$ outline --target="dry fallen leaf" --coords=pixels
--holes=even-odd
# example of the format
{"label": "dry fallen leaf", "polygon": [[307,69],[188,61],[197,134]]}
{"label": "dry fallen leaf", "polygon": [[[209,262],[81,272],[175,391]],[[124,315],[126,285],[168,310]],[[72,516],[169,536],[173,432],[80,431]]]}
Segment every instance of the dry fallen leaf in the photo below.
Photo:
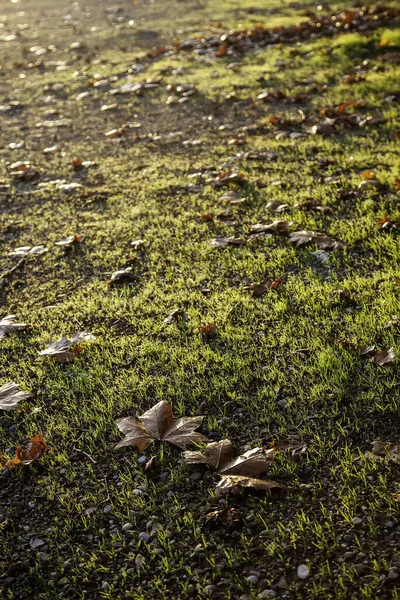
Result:
{"label": "dry fallen leaf", "polygon": [[6,461],[0,457],[0,466],[11,468],[28,466],[42,457],[49,450],[46,442],[41,434],[31,437],[27,449],[23,450],[20,445],[17,448],[15,458]]}
{"label": "dry fallen leaf", "polygon": [[216,498],[228,493],[236,494],[240,492],[242,488],[249,488],[258,491],[267,491],[275,488],[282,489],[286,489],[285,486],[273,481],[265,480],[239,475],[223,475],[215,490]]}
{"label": "dry fallen leaf", "polygon": [[131,242],[130,246],[136,250],[145,248],[145,241],[141,239],[139,239]]}
{"label": "dry fallen leaf", "polygon": [[187,320],[187,316],[185,312],[181,309],[175,309],[164,319],[163,323],[167,324],[171,324],[176,321],[181,320]]}
{"label": "dry fallen leaf", "polygon": [[132,271],[132,267],[127,267],[127,268],[113,272],[113,273],[110,279],[107,283],[109,285],[113,285],[119,283],[126,283],[131,284],[139,280],[139,276],[134,274]]}
{"label": "dry fallen leaf", "polygon": [[216,332],[216,325],[213,323],[211,323],[207,325],[199,328],[200,331],[204,336],[209,338],[214,336]]}
{"label": "dry fallen leaf", "polygon": [[252,283],[246,288],[252,290],[255,297],[259,297],[268,291],[277,287],[282,283],[283,278],[282,276],[274,281],[265,278],[262,282],[258,283]]}
{"label": "dry fallen leaf", "polygon": [[307,451],[307,444],[296,439],[290,439],[288,440],[284,440],[273,442],[268,442],[268,446],[272,449],[284,451],[290,451],[292,458],[296,460],[303,454]]}
{"label": "dry fallen leaf", "polygon": [[277,235],[284,235],[292,224],[293,223],[285,220],[277,220],[269,224],[255,224],[250,227],[250,233],[253,234],[268,232],[273,233]]}
{"label": "dry fallen leaf", "polygon": [[387,364],[388,364],[394,361],[396,357],[395,356],[394,348],[393,347],[388,350],[382,350],[378,352],[373,356],[369,359],[371,363],[381,366]]}
{"label": "dry fallen leaf", "polygon": [[77,235],[75,234],[61,240],[57,242],[55,242],[56,245],[61,246],[68,248],[81,243],[83,242],[85,236],[83,235]]}
{"label": "dry fallen leaf", "polygon": [[371,453],[366,453],[367,456],[371,456],[377,460],[387,457],[392,461],[398,464],[400,463],[400,444],[386,441],[385,442],[377,441],[376,440],[372,442],[372,449]]}
{"label": "dry fallen leaf", "polygon": [[161,401],[143,414],[139,419],[132,416],[117,419],[117,425],[119,429],[126,437],[116,445],[115,449],[125,446],[134,445],[142,451],[146,449],[155,440],[167,441],[181,448],[193,442],[208,441],[204,435],[195,431],[201,424],[203,420],[204,416],[186,417],[175,419],[171,405],[164,401]]}
{"label": "dry fallen leaf", "polygon": [[82,347],[80,346],[80,342],[91,341],[95,340],[97,338],[91,333],[82,331],[75,333],[69,340],[65,335],[59,340],[52,342],[50,342],[47,348],[38,353],[43,356],[50,356],[56,361],[54,362],[63,363],[72,362],[77,354],[78,354],[82,351]]}
{"label": "dry fallen leaf", "polygon": [[29,255],[40,255],[46,252],[48,252],[48,248],[44,246],[40,245],[40,246],[31,247],[25,246],[27,247],[19,247],[14,250],[15,251],[9,252],[9,256],[14,256],[21,257]]}
{"label": "dry fallen leaf", "polygon": [[344,243],[337,241],[325,234],[312,231],[304,231],[300,231],[294,232],[289,235],[289,242],[293,244],[298,247],[311,243],[315,243],[320,249],[328,249],[339,250],[344,248]]}
{"label": "dry fallen leaf", "polygon": [[184,456],[186,463],[191,464],[206,464],[222,475],[235,475],[252,476],[267,471],[271,464],[278,449],[273,448],[266,450],[260,447],[249,450],[243,454],[234,458],[236,452],[233,444],[229,440],[225,439],[218,442],[213,442],[209,444],[201,451],[185,451]]}
{"label": "dry fallen leaf", "polygon": [[23,330],[28,329],[29,325],[22,323],[14,323],[16,316],[14,315],[8,315],[1,320],[0,321],[0,340],[4,338],[6,335],[15,331]]}
{"label": "dry fallen leaf", "polygon": [[25,391],[19,391],[19,385],[14,382],[9,382],[0,387],[0,410],[11,411],[17,409],[19,402],[33,396],[32,392]]}
{"label": "dry fallen leaf", "polygon": [[210,246],[215,247],[222,248],[226,248],[231,245],[240,245],[244,242],[241,238],[229,237],[217,237],[219,238],[215,238],[210,241]]}

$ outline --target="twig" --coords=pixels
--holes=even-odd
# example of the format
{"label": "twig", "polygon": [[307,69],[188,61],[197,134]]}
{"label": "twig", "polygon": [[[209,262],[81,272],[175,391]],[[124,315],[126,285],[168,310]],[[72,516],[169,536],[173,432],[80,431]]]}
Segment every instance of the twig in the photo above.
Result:
{"label": "twig", "polygon": [[95,465],[96,465],[101,474],[103,478],[107,494],[106,498],[103,502],[111,500],[110,499],[109,489],[108,484],[107,478],[103,471],[97,462],[93,459],[91,455],[90,455],[85,451],[74,447],[73,450],[79,452],[83,454]]}
{"label": "twig", "polygon": [[10,275],[14,272],[25,262],[26,258],[24,255],[13,267],[4,271],[0,274],[0,281],[4,279],[6,277]]}

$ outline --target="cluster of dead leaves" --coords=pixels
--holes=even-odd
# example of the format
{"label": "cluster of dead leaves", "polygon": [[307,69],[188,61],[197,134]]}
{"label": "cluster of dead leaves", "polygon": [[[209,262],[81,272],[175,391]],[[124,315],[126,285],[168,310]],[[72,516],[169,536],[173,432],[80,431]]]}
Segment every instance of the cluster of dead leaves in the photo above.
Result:
{"label": "cluster of dead leaves", "polygon": [[[285,489],[285,487],[277,482],[255,478],[255,476],[267,471],[278,451],[292,448],[291,444],[276,444],[268,448],[258,447],[237,456],[234,446],[228,439],[209,443],[201,451],[184,451],[184,459],[187,464],[205,464],[217,472],[221,478],[216,489],[217,496],[229,493],[237,493],[243,488],[249,488],[260,491],[266,491],[274,488]],[[124,438],[115,448],[133,445],[142,451],[151,445],[155,440],[166,441],[182,449],[189,444],[209,441],[204,435],[196,431],[202,423],[204,416],[174,418],[172,407],[166,401],[161,401],[138,418],[131,416],[118,419],[116,423]]]}

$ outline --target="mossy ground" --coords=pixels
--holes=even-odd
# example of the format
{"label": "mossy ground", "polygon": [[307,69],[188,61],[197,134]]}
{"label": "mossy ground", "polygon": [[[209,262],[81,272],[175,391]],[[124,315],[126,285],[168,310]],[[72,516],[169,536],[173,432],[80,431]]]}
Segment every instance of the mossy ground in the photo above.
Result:
{"label": "mossy ground", "polygon": [[[0,88],[4,105],[17,100],[23,105],[1,116],[2,161],[1,230],[2,272],[16,264],[7,254],[18,246],[45,244],[50,252],[29,258],[5,279],[0,290],[2,311],[32,325],[32,329],[1,341],[0,384],[13,380],[36,395],[17,412],[0,415],[0,453],[10,457],[18,444],[41,431],[52,451],[25,473],[5,470],[0,477],[0,597],[7,599],[102,598],[256,598],[276,595],[283,598],[397,598],[400,576],[398,504],[392,496],[399,486],[399,466],[363,457],[374,439],[399,441],[398,361],[381,368],[360,357],[358,346],[371,345],[400,352],[398,324],[387,325],[399,311],[399,230],[383,231],[378,222],[386,213],[392,222],[400,221],[399,195],[395,182],[400,176],[396,115],[399,101],[389,101],[399,80],[399,66],[378,56],[399,51],[400,35],[396,27],[264,48],[236,57],[214,59],[187,52],[151,60],[145,53],[154,46],[207,31],[263,23],[269,26],[298,22],[312,6],[264,2],[204,2],[122,3],[124,11],[106,19],[97,1],[74,4],[32,1],[4,7],[2,36],[17,30],[17,39],[0,43]],[[144,474],[134,448],[112,450],[121,437],[115,424],[116,417],[142,413],[161,399],[171,403],[177,415],[206,414],[203,430],[212,440],[230,438],[238,448],[296,436],[308,443],[308,452],[298,463],[279,455],[270,476],[290,488],[280,497],[243,495],[225,499],[239,519],[234,526],[208,523],[206,515],[220,505],[213,495],[218,477],[205,471],[198,480],[175,447],[153,445],[145,455],[158,457],[154,470]],[[294,248],[285,237],[262,237],[225,250],[209,246],[217,235],[247,238],[250,226],[278,218],[292,220],[291,230],[320,230],[345,243],[345,250],[319,254],[316,247]],[[375,119],[364,127],[337,126],[335,135],[276,139],[277,131],[303,132],[323,119],[321,112],[351,99],[366,103],[364,108],[347,109]],[[225,208],[217,202],[223,192],[194,174],[211,165],[223,173],[226,162],[246,175],[246,183],[237,190],[246,202]],[[98,336],[71,365],[58,365],[38,355],[48,342],[81,329]],[[113,96],[88,84],[97,75],[115,78],[110,87],[162,76],[162,85],[137,95]],[[6,165],[24,159],[36,164],[40,178],[30,182],[12,182]],[[167,105],[167,84],[194,83],[199,91],[184,104]],[[112,271],[129,266],[141,277],[136,285],[107,286]],[[278,288],[256,299],[245,286],[267,278],[285,277]],[[256,100],[265,88],[293,97],[306,94],[300,102]],[[53,243],[73,233],[87,236],[79,247],[64,251]],[[84,186],[71,193],[39,185],[58,178]],[[42,126],[52,108],[71,124],[60,128]],[[53,44],[56,49],[43,56],[44,65],[28,66],[38,60],[28,48]],[[174,308],[184,309],[189,320],[168,325],[162,322]],[[357,188],[367,169],[381,182],[381,188]],[[108,139],[105,131],[138,122],[122,138]],[[212,322],[218,327],[216,337],[205,341],[198,328]],[[77,173],[71,166],[74,155],[97,164]],[[274,199],[290,207],[278,217],[265,206]],[[277,159],[234,156],[249,151],[278,153]],[[295,206],[308,199],[327,207],[328,213]],[[229,221],[217,217],[205,223],[199,215],[222,211],[230,212]],[[340,303],[332,291],[347,289],[354,304]],[[298,580],[295,569],[305,563],[310,569],[309,579]],[[62,152],[44,156],[43,149],[58,143]],[[144,238],[147,247],[134,251],[129,242]],[[341,82],[349,73],[363,76],[351,85]],[[118,110],[101,112],[100,107],[118,100]],[[148,544],[138,538],[140,532],[154,533]],[[93,96],[77,102],[76,95],[89,90]],[[86,43],[86,48],[67,50],[76,41]],[[24,147],[13,151],[7,144],[22,141]],[[45,542],[35,550],[30,543],[36,537]],[[124,535],[120,529],[128,521],[134,528]],[[328,10],[348,8],[335,3]]]}

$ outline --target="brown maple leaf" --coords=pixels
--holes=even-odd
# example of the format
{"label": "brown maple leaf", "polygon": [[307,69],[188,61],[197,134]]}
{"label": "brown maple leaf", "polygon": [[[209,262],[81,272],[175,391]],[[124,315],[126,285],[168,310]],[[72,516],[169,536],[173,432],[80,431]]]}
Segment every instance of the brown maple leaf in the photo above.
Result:
{"label": "brown maple leaf", "polygon": [[141,451],[145,449],[156,440],[167,441],[181,448],[193,442],[208,441],[204,435],[195,431],[201,424],[203,420],[204,416],[186,417],[175,419],[171,405],[164,401],[161,401],[143,414],[139,419],[132,416],[117,419],[117,425],[119,429],[126,437],[116,445],[115,450],[123,446],[135,445]]}

